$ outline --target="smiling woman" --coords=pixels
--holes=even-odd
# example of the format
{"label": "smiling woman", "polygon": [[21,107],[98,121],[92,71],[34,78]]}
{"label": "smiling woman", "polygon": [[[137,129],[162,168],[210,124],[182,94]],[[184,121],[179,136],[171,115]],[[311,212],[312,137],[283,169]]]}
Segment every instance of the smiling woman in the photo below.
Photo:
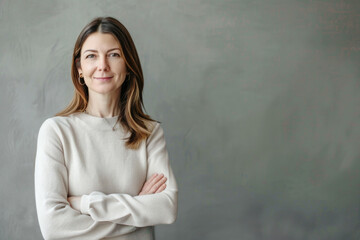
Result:
{"label": "smiling woman", "polygon": [[159,123],[153,120],[143,112],[142,92],[143,88],[143,76],[140,63],[135,46],[126,28],[114,18],[96,18],[87,25],[79,35],[74,48],[72,68],[72,79],[75,89],[74,98],[67,108],[53,117],[46,120],[42,125],[39,132],[35,168],[35,186],[36,204],[40,228],[45,239],[154,239],[154,225],[174,223],[177,213],[177,185],[169,163],[163,131]]}
{"label": "smiling woman", "polygon": [[[120,52],[120,43],[110,34],[105,34],[97,32],[90,35],[84,43],[82,50],[80,64],[78,64],[78,72],[83,78],[91,96],[90,100],[94,102],[88,105],[92,106],[98,102],[96,99],[97,94],[103,95],[107,95],[109,99],[112,99],[117,102],[118,93],[120,88],[128,74],[125,61]],[[89,108],[88,111],[92,111]]]}

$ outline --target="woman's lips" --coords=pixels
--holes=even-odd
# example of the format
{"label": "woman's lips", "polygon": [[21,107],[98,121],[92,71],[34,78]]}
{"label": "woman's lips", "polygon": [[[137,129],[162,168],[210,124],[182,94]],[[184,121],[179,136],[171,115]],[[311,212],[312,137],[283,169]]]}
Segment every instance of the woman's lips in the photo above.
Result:
{"label": "woman's lips", "polygon": [[111,79],[113,77],[93,77],[97,80],[102,81],[107,81]]}

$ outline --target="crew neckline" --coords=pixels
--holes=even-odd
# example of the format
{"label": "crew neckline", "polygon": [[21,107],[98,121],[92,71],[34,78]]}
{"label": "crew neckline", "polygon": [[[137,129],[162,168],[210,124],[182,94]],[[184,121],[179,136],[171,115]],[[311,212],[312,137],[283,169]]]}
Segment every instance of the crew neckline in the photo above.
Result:
{"label": "crew neckline", "polygon": [[104,119],[108,119],[109,121],[109,119],[118,118],[119,115],[111,117],[101,117],[92,115],[86,112],[81,112],[84,114],[87,116],[88,116],[92,118]]}
{"label": "crew neckline", "polygon": [[120,124],[116,122],[119,116],[107,117],[102,117],[94,116],[84,112],[79,112],[72,115],[77,118],[82,121],[81,122],[87,126],[96,130],[114,131],[118,130],[120,125]]}

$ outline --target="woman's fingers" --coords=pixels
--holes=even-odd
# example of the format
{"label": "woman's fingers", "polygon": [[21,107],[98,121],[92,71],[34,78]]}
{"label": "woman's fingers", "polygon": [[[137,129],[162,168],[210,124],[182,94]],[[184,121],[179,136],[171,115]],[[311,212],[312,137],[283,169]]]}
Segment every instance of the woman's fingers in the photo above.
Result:
{"label": "woman's fingers", "polygon": [[145,183],[139,195],[143,195],[148,194],[158,193],[162,191],[167,187],[165,186],[167,185],[163,186],[167,180],[167,178],[162,174],[153,174]]}
{"label": "woman's fingers", "polygon": [[164,177],[162,178],[157,182],[154,184],[150,190],[150,193],[154,193],[168,180],[166,179],[168,178]]}
{"label": "woman's fingers", "polygon": [[150,178],[147,182],[149,183],[145,186],[144,185],[144,190],[147,192],[151,193],[151,190],[154,186],[155,185],[160,181],[161,181],[164,176],[163,174],[157,174],[154,178]]}
{"label": "woman's fingers", "polygon": [[142,189],[142,190],[147,189],[147,188],[150,184],[150,182],[151,182],[159,175],[156,173],[154,174],[150,177],[151,178],[147,180],[144,185]]}
{"label": "woman's fingers", "polygon": [[161,185],[155,193],[159,193],[163,191],[164,189],[165,191],[166,186],[165,182],[163,185]]}
{"label": "woman's fingers", "polygon": [[158,182],[160,179],[161,181],[161,177],[162,179],[164,175],[162,174],[156,174],[156,176],[153,176],[155,177],[148,179],[150,180],[146,181],[150,183],[148,184],[146,189],[149,190],[150,190],[152,186]]}

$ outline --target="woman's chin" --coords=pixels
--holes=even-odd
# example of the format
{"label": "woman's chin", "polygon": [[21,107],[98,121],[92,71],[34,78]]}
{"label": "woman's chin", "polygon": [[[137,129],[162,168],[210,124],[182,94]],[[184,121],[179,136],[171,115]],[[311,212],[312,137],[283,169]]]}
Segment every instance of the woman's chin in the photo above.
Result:
{"label": "woman's chin", "polygon": [[105,87],[93,89],[89,89],[89,92],[90,96],[93,95],[108,95],[117,94],[118,92],[117,90],[120,88],[111,87],[107,87],[103,86]]}

